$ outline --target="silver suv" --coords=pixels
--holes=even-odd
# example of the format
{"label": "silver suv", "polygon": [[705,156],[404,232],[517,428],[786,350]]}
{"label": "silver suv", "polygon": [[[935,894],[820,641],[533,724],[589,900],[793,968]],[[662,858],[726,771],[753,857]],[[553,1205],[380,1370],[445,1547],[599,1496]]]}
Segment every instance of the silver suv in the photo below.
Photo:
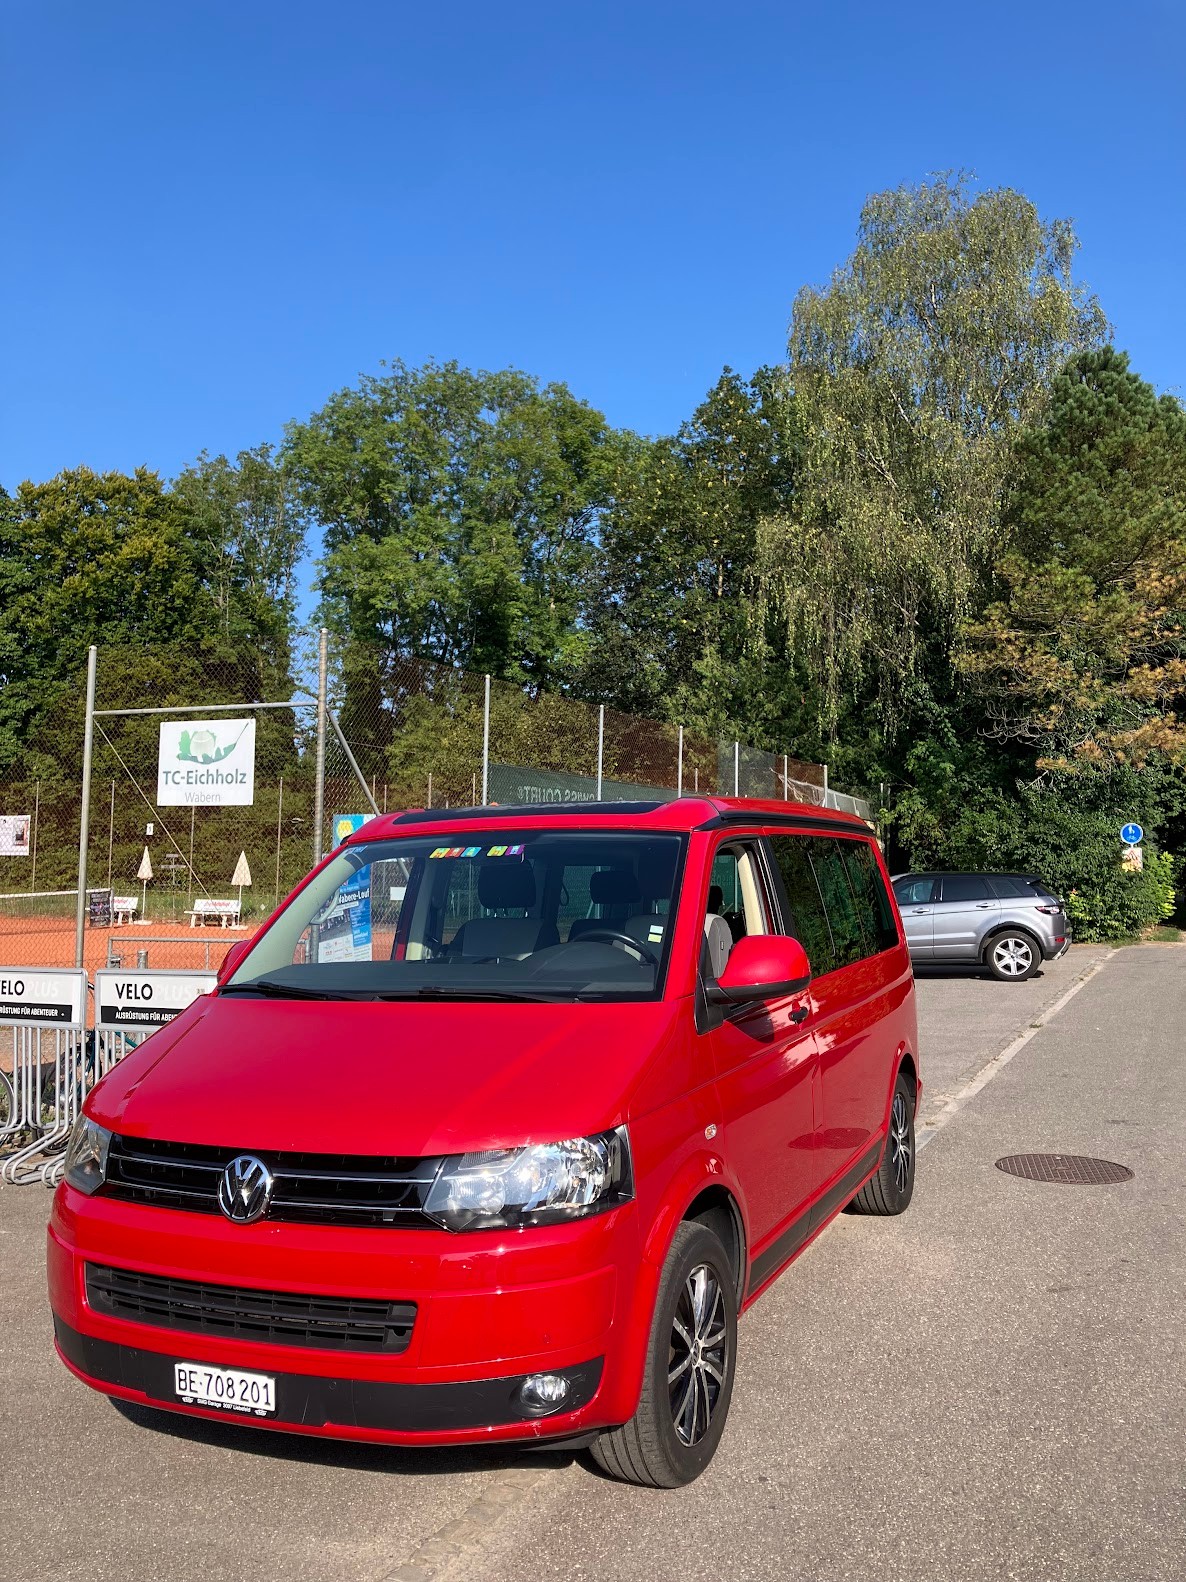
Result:
{"label": "silver suv", "polygon": [[1063,902],[1054,896],[1041,880],[1031,875],[980,873],[909,873],[893,878],[893,887],[905,927],[907,942],[913,965],[979,963],[1001,981],[1020,982],[1030,977],[1044,960],[1055,960],[1070,947],[1071,933]]}

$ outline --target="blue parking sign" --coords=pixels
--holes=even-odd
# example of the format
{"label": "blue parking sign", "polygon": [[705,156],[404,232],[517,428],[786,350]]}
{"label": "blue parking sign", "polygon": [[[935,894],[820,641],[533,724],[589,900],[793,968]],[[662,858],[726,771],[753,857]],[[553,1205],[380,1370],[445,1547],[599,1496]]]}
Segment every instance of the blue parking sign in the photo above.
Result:
{"label": "blue parking sign", "polygon": [[1122,827],[1120,834],[1122,842],[1131,846],[1139,845],[1143,839],[1144,832],[1142,826],[1136,823],[1128,823]]}

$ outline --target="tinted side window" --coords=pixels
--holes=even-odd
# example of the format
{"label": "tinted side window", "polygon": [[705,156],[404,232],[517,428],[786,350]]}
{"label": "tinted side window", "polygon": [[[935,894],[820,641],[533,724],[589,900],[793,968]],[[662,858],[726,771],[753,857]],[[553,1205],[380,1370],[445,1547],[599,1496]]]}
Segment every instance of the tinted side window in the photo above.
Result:
{"label": "tinted side window", "polygon": [[945,903],[954,902],[972,902],[990,899],[988,889],[983,875],[945,875],[942,879],[941,901]]}
{"label": "tinted side window", "polygon": [[930,877],[903,878],[895,882],[893,887],[899,906],[925,905],[932,901],[936,881]]}
{"label": "tinted side window", "polygon": [[1022,898],[1031,900],[1035,897],[1032,887],[1024,880],[1008,875],[986,876],[986,881],[992,895],[1000,899]]}
{"label": "tinted side window", "polygon": [[792,914],[792,927],[807,953],[814,975],[822,975],[837,966],[830,929],[809,851],[814,842],[809,836],[773,835],[769,843],[784,886]]}
{"label": "tinted side window", "polygon": [[892,948],[898,943],[897,931],[883,878],[872,848],[863,841],[847,841],[842,843],[845,864],[850,884],[862,912],[867,940],[871,939],[873,954]]}
{"label": "tinted side window", "polygon": [[849,878],[844,848],[847,843],[820,837],[812,842],[811,856],[825,907],[834,945],[836,968],[850,965],[875,952],[873,921],[865,917],[865,909],[854,893]]}

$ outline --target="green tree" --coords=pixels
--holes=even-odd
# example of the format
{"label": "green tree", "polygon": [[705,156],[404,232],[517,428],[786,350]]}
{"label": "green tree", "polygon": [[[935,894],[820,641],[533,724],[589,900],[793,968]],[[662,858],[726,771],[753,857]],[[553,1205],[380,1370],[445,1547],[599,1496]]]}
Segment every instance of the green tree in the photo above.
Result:
{"label": "green tree", "polygon": [[1051,776],[1113,775],[1130,765],[1140,770],[1155,761],[1186,764],[1186,412],[1130,371],[1127,357],[1109,347],[1074,358],[1056,380],[1047,419],[1021,438],[1018,447],[1018,476],[1008,515],[1013,531],[1011,546],[996,567],[998,596],[979,620],[967,624],[961,664],[986,712],[988,731],[1002,743],[1021,743],[1035,756],[1037,770]]}
{"label": "green tree", "polygon": [[558,383],[544,387],[518,371],[472,372],[452,363],[411,369],[397,362],[383,374],[337,394],[306,422],[289,426],[283,457],[307,508],[323,528],[325,553],[320,582],[327,622],[340,634],[377,643],[390,655],[409,656],[547,684],[572,663],[585,642],[577,622],[594,551],[597,517],[607,501],[619,440],[600,415]]}
{"label": "green tree", "polygon": [[202,455],[173,482],[171,497],[179,524],[197,558],[212,608],[215,631],[222,645],[233,651],[249,650],[257,654],[273,685],[282,687],[288,679],[297,590],[296,572],[305,541],[305,522],[295,500],[293,486],[275,460],[270,445],[240,452],[233,464],[224,456]]}
{"label": "green tree", "polygon": [[724,731],[731,723],[757,735],[779,723],[784,704],[786,670],[768,666],[765,646],[754,629],[751,591],[759,523],[768,515],[791,508],[800,439],[777,372],[764,368],[746,382],[728,367],[676,436],[636,444],[623,458],[603,527],[597,591],[590,608],[590,651],[579,685],[586,693],[643,713],[656,713],[708,731]]}
{"label": "green tree", "polygon": [[835,729],[846,704],[878,738],[891,742],[905,720],[926,714],[936,692],[943,707],[958,624],[975,606],[984,569],[1001,546],[1001,505],[1016,433],[1042,411],[1053,376],[1073,351],[1098,343],[1106,327],[1098,305],[1071,278],[1075,239],[1068,221],[1043,221],[1030,201],[1006,188],[973,195],[968,178],[940,176],[925,183],[873,195],[862,210],[857,249],[825,289],[803,289],[795,302],[789,342],[789,379],[806,443],[793,509],[772,515],[761,536],[761,593],[786,624],[789,648],[809,667],[828,727]]}
{"label": "green tree", "polygon": [[[206,606],[199,561],[177,522],[161,479],[150,471],[98,474],[80,467],[41,484],[23,483],[0,517],[0,765],[14,767],[63,710],[81,716],[80,682],[90,642],[117,650],[132,644],[197,638]],[[39,772],[54,773],[59,759],[50,746]]]}

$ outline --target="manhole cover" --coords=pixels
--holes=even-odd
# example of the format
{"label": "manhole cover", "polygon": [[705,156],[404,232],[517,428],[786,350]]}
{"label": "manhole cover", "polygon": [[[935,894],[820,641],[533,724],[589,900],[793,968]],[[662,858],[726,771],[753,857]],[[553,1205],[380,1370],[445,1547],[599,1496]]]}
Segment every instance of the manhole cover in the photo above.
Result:
{"label": "manhole cover", "polygon": [[1113,1184],[1129,1180],[1133,1177],[1133,1171],[1124,1165],[1092,1157],[1039,1153],[1028,1153],[1004,1157],[996,1161],[996,1168],[1006,1173],[1026,1179],[1046,1183],[1086,1186]]}

